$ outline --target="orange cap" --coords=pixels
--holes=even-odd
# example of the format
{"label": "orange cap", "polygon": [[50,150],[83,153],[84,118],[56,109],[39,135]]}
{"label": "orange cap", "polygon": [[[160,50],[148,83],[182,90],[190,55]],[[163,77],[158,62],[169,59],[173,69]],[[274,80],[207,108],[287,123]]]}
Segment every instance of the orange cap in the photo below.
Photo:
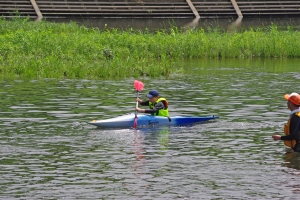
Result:
{"label": "orange cap", "polygon": [[284,95],[284,98],[289,101],[290,101],[294,104],[298,106],[300,106],[300,95],[297,93],[292,92],[294,93]]}

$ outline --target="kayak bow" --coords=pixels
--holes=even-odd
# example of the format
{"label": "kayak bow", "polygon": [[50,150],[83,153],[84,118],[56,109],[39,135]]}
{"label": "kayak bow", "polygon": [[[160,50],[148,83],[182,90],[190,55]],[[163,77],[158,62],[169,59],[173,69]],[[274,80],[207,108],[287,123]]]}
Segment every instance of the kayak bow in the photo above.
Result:
{"label": "kayak bow", "polygon": [[[138,126],[138,127],[159,126],[185,125],[200,122],[202,122],[214,119],[219,118],[218,116],[206,116],[202,117],[198,116],[175,116],[168,118],[169,117],[155,116],[142,114],[138,114],[137,122]],[[101,120],[95,120],[88,122],[89,124],[105,128],[130,128],[134,126],[134,124],[135,114],[127,114],[129,115],[125,115],[109,119]]]}

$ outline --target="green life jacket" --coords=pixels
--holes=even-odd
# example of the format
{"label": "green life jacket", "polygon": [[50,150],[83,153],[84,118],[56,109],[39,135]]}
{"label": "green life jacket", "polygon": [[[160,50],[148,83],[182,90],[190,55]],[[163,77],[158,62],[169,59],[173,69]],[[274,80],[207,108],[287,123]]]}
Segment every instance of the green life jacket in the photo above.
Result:
{"label": "green life jacket", "polygon": [[154,112],[154,116],[164,116],[168,117],[169,116],[168,107],[168,101],[164,98],[159,98],[154,104],[150,102],[149,101],[149,105],[150,109],[154,109],[155,105],[160,102],[162,102],[164,104],[165,108],[163,109],[158,110],[155,114]]}

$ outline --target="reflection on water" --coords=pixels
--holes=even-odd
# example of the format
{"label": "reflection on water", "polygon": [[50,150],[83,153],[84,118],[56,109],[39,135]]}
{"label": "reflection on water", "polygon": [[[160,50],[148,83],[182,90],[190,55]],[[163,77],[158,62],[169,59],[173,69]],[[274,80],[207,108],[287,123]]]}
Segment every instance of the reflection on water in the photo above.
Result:
{"label": "reflection on water", "polygon": [[283,158],[284,162],[282,165],[284,167],[288,167],[282,171],[284,171],[288,173],[291,177],[291,180],[287,181],[285,184],[298,198],[295,197],[294,199],[298,199],[300,194],[300,185],[298,181],[298,179],[300,175],[300,154],[297,152],[289,152],[285,154]]}
{"label": "reflection on water", "polygon": [[101,29],[108,28],[128,29],[131,28],[143,30],[147,29],[153,31],[160,29],[166,29],[174,27],[193,28],[199,29],[202,28],[208,30],[213,30],[217,29],[226,30],[231,30],[234,26],[236,30],[241,30],[250,28],[264,28],[274,24],[278,25],[278,29],[286,29],[288,26],[296,30],[299,30],[300,18],[243,18],[221,19],[200,19],[202,18],[189,19],[185,18],[181,19],[111,19],[89,18],[85,19],[71,18],[65,19],[47,19],[48,21],[59,22],[68,22],[73,21],[85,26],[90,27],[96,27]]}
{"label": "reflection on water", "polygon": [[[284,155],[284,161],[283,166],[294,169],[299,170],[300,170],[300,153],[294,152],[289,152]],[[299,176],[300,175],[300,171],[298,171]]]}
{"label": "reflection on water", "polygon": [[180,63],[187,73],[179,75],[172,75],[169,79],[140,77],[146,87],[140,94],[143,99],[150,89],[156,88],[170,101],[170,115],[217,115],[222,118],[206,123],[177,127],[163,127],[148,129],[98,129],[86,123],[94,119],[103,119],[134,112],[135,100],[134,79],[116,80],[58,80],[54,79],[36,80],[0,80],[1,103],[0,108],[0,199],[221,199],[300,199],[297,190],[300,158],[295,154],[285,154],[283,143],[275,142],[270,136],[274,134],[281,134],[289,113],[282,95],[300,90],[299,83],[299,59],[285,60],[252,59],[248,60],[225,59],[223,60],[197,60]]}

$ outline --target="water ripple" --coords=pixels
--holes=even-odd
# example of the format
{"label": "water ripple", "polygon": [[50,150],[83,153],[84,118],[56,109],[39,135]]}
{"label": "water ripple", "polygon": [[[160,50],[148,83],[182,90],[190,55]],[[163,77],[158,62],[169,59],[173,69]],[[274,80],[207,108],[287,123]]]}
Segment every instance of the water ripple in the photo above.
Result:
{"label": "water ripple", "polygon": [[0,92],[3,96],[0,115],[1,138],[0,143],[0,199],[7,199],[299,199],[299,188],[298,179],[300,164],[297,154],[286,154],[282,143],[271,140],[271,134],[282,134],[282,127],[289,116],[282,94],[291,92],[289,87],[297,81],[298,75],[290,72],[274,73],[267,70],[263,72],[246,68],[232,68],[222,67],[218,69],[193,68],[193,75],[173,76],[169,80],[157,79],[144,79],[145,90],[141,92],[141,98],[145,98],[146,93],[153,88],[157,88],[170,102],[170,115],[217,115],[222,118],[211,122],[179,127],[166,127],[147,129],[98,129],[87,124],[92,119],[103,119],[133,112],[135,93],[132,83],[133,79],[114,81],[64,80],[52,80],[14,81],[2,80]]}

